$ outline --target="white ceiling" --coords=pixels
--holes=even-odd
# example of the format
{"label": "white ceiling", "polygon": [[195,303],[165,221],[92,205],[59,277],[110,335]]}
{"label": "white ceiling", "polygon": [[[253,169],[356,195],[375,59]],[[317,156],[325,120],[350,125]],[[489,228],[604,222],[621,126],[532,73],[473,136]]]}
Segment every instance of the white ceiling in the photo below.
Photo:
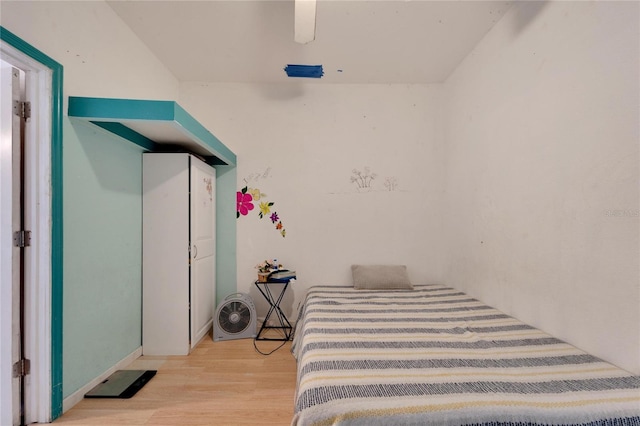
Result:
{"label": "white ceiling", "polygon": [[282,69],[288,64],[323,65],[325,75],[319,82],[340,83],[431,83],[444,81],[462,60],[510,7],[510,1],[340,0],[317,0],[316,40],[304,46],[294,42],[294,0],[139,1],[119,0],[107,3],[180,81],[225,82],[275,82],[292,81]]}

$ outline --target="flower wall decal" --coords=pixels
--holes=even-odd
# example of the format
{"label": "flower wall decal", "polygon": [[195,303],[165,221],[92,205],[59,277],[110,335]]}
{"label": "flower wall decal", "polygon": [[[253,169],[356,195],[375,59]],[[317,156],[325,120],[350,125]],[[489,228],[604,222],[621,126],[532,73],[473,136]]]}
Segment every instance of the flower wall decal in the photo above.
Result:
{"label": "flower wall decal", "polygon": [[385,180],[384,184],[385,188],[389,191],[395,191],[398,187],[398,183],[397,178],[392,176],[393,177],[386,177]]}
{"label": "flower wall decal", "polygon": [[[256,188],[250,188],[246,186],[237,192],[237,219],[241,216],[247,216],[250,211],[254,209],[254,202],[265,199],[266,195]],[[265,200],[258,203],[258,217],[261,219],[268,217],[275,226],[275,229],[280,233],[282,237],[286,237],[286,231],[277,212],[271,210],[275,203],[270,201]]]}
{"label": "flower wall decal", "polygon": [[377,177],[377,173],[372,173],[369,167],[365,167],[363,172],[357,169],[352,170],[351,182],[356,184],[359,189],[367,188],[371,188],[372,181]]}
{"label": "flower wall decal", "polygon": [[262,220],[262,218],[270,213],[270,207],[275,203],[271,202],[261,202],[259,206],[260,210],[259,216]]}
{"label": "flower wall decal", "polygon": [[209,194],[209,200],[212,201],[213,197],[212,199],[213,193],[212,195],[213,190],[212,179],[210,178],[203,178],[203,181],[205,185],[207,193]]}
{"label": "flower wall decal", "polygon": [[251,194],[246,194],[246,187],[241,191],[237,191],[237,219],[240,215],[247,216],[248,212],[254,209],[254,206],[252,202],[253,198]]}

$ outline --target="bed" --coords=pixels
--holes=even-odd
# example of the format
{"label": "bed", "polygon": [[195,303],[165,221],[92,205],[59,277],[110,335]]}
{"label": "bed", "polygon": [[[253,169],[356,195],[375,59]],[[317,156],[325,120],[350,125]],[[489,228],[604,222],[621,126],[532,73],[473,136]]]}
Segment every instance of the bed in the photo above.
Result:
{"label": "bed", "polygon": [[292,350],[297,362],[298,374],[293,425],[518,425],[605,425],[609,426],[640,425],[640,378],[605,362],[482,303],[457,290],[439,285],[426,285],[407,290],[370,290],[351,287],[315,286],[308,291],[298,319]]}

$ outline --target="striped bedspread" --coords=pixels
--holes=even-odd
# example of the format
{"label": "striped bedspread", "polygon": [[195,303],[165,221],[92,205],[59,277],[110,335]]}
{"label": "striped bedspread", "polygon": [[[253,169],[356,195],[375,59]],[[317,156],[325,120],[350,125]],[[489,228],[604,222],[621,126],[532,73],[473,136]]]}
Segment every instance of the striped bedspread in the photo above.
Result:
{"label": "striped bedspread", "polygon": [[350,287],[313,287],[309,290],[298,322],[292,350],[298,362],[298,378],[293,425],[607,425],[611,426],[640,425],[640,378],[573,347],[451,288],[433,285],[416,287],[413,291],[380,291],[356,290]]}

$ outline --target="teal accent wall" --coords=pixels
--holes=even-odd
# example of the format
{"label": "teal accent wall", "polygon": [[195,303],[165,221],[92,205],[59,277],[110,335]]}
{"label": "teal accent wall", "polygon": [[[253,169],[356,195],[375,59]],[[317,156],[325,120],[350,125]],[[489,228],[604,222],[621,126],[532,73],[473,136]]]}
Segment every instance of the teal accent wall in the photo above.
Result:
{"label": "teal accent wall", "polygon": [[0,40],[42,64],[51,70],[51,138],[50,142],[51,160],[51,290],[51,420],[55,419],[62,414],[63,404],[63,373],[62,369],[63,349],[63,327],[62,323],[63,301],[63,179],[62,171],[63,163],[63,127],[62,120],[63,98],[63,82],[64,70],[61,64],[4,28],[0,25]]}
{"label": "teal accent wall", "polygon": [[215,165],[216,173],[216,285],[216,306],[228,295],[237,292],[236,229],[237,224],[236,213],[236,192],[237,170],[236,166],[225,166]]}
{"label": "teal accent wall", "polygon": [[64,167],[64,244],[65,248],[64,271],[65,290],[64,295],[63,329],[64,367],[63,384],[64,398],[70,395],[140,347],[141,341],[142,241],[142,148],[84,121],[66,118],[64,122],[65,138]]}
{"label": "teal accent wall", "polygon": [[[67,397],[140,347],[141,343],[142,245],[142,155],[144,148],[86,121],[72,117],[65,119],[64,188],[66,194],[64,205],[65,230],[64,235],[65,252],[64,277],[64,372],[63,381],[64,397]],[[235,197],[237,174],[235,166],[216,165],[216,230],[217,234],[216,297],[218,302],[228,295],[237,292],[236,263],[236,212]]]}
{"label": "teal accent wall", "polygon": [[181,129],[182,133],[209,149],[213,158],[218,160],[212,165],[217,169],[216,190],[216,233],[217,237],[216,250],[217,255],[216,272],[216,297],[218,301],[237,290],[236,251],[236,182],[237,178],[236,167],[236,155],[208,130],[174,101],[160,101],[102,98],[69,97],[69,118],[75,122],[89,122],[114,134],[118,139],[122,138],[137,145],[145,151],[158,152],[164,148],[138,132],[132,130],[126,126],[141,119],[148,125],[156,121],[159,127],[168,123]]}

